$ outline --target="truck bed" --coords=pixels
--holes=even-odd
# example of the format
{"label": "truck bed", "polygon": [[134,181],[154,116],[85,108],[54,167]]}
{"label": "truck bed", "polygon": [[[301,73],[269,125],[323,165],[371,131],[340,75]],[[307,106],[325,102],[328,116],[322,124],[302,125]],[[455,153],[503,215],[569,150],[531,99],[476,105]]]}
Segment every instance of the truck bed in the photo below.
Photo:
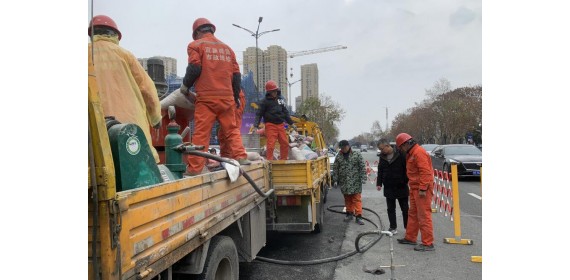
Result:
{"label": "truck bed", "polygon": [[319,230],[322,225],[316,226],[323,223],[324,199],[327,186],[330,186],[330,168],[328,156],[322,156],[312,160],[277,160],[271,162],[270,181],[275,194],[270,206],[266,208],[269,211],[267,225],[268,230],[287,232],[310,232],[315,230]]}
{"label": "truck bed", "polygon": [[[112,261],[100,260],[101,271],[111,271],[118,274],[116,267],[121,266],[121,276],[115,279],[134,279],[140,277],[151,277],[164,270],[234,222],[264,200],[247,181],[243,176],[231,184],[224,170],[193,177],[185,178],[148,187],[119,192],[115,195],[115,203],[120,214],[118,221],[121,227],[118,237],[120,249],[120,260],[115,256],[106,257]],[[266,163],[255,163],[249,166],[242,167],[263,191],[267,192],[269,186],[266,175]],[[92,230],[94,205],[89,199],[89,278],[93,280],[92,255]],[[97,249],[99,257],[102,250]],[[106,219],[101,214],[99,219]],[[105,221],[99,226],[105,226]]]}
{"label": "truck bed", "polygon": [[280,160],[272,161],[272,184],[277,195],[295,195],[310,194],[312,190],[318,187],[321,182],[329,179],[330,169],[328,162],[328,157],[322,156],[312,160]]}

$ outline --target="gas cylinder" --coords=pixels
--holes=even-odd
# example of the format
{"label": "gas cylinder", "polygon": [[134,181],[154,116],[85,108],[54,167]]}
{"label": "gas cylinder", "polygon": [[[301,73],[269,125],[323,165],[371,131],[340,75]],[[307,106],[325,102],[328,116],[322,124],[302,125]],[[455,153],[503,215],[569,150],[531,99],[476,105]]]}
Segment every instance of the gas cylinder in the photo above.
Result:
{"label": "gas cylinder", "polygon": [[174,176],[178,179],[182,178],[184,173],[186,169],[186,165],[182,159],[183,154],[180,152],[173,149],[174,147],[178,146],[183,143],[181,135],[177,133],[180,129],[180,126],[176,123],[175,118],[174,107],[171,107],[172,111],[169,107],[169,114],[170,122],[167,127],[168,134],[166,136],[164,141],[165,147],[165,166],[172,172]]}

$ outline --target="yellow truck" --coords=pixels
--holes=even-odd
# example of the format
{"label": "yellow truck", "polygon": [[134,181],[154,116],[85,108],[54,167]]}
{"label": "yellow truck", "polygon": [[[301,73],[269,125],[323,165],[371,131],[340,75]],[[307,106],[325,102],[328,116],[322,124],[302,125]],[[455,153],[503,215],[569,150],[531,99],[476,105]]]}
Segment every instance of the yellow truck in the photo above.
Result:
{"label": "yellow truck", "polygon": [[[317,233],[321,231],[324,223],[324,212],[327,192],[331,185],[330,165],[328,156],[325,154],[315,159],[307,160],[277,160],[271,161],[270,172],[270,185],[274,192],[267,201],[267,227],[269,231],[292,232],[313,232]],[[292,117],[299,134],[313,137],[313,148],[320,151],[326,151],[326,145],[322,132],[316,123],[309,121],[304,118]]]}
{"label": "yellow truck", "polygon": [[[266,200],[271,194],[268,163],[256,163],[242,168],[243,176],[232,182],[224,170],[192,177],[184,177],[181,171],[182,163],[167,159],[167,163],[156,165],[144,136],[135,124],[121,124],[105,118],[98,94],[95,74],[90,62],[88,89],[89,138],[88,193],[88,278],[108,280],[155,279],[238,279],[239,261],[251,261],[266,243]],[[172,123],[174,134],[168,136],[177,135],[178,128]],[[166,149],[181,148],[166,145]]]}

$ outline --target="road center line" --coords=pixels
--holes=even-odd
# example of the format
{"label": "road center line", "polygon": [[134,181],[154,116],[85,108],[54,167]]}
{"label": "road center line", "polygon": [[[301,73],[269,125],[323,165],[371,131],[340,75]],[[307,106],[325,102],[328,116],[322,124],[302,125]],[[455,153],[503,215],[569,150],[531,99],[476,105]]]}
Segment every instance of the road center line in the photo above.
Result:
{"label": "road center line", "polygon": [[470,195],[480,200],[482,200],[482,197],[477,195],[473,193],[467,193]]}

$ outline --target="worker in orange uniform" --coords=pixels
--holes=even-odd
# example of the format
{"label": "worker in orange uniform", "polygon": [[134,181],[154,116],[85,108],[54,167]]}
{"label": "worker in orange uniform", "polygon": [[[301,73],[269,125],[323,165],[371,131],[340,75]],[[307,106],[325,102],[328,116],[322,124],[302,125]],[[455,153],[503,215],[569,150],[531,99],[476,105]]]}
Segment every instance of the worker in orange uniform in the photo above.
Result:
{"label": "worker in orange uniform", "polygon": [[152,145],[152,140],[150,130],[151,125],[156,129],[160,128],[162,116],[160,104],[155,84],[133,54],[119,45],[122,35],[113,19],[104,15],[99,15],[94,17],[88,28],[88,35],[93,37],[88,49],[88,63],[94,65],[100,99],[105,116],[114,116],[116,120],[122,123],[132,123],[138,125],[143,131],[156,163],[160,162],[157,151]]}
{"label": "worker in orange uniform", "polygon": [[406,167],[408,180],[408,185],[410,189],[410,205],[408,213],[408,220],[405,237],[401,239],[397,239],[398,243],[405,244],[416,245],[417,241],[418,231],[421,232],[421,244],[415,246],[414,250],[419,251],[431,251],[435,250],[433,243],[434,239],[433,234],[433,227],[431,209],[431,204],[433,193],[433,170],[431,158],[424,148],[417,144],[415,140],[407,133],[399,133],[396,138],[396,144],[398,148],[407,153],[406,158]]}
{"label": "worker in orange uniform", "polygon": [[[235,119],[235,110],[240,107],[239,94],[241,87],[241,75],[235,54],[231,48],[214,36],[216,28],[207,18],[197,18],[193,24],[193,41],[187,46],[188,64],[180,89],[181,93],[188,95],[190,87],[195,86],[196,98],[194,118],[195,126],[192,142],[196,145],[204,145],[208,149],[212,127],[217,119],[226,137],[232,155],[242,165],[251,164],[247,159],[247,155],[241,139],[240,132]],[[188,174],[192,176],[201,174],[206,162],[206,158],[188,155]]]}
{"label": "worker in orange uniform", "polygon": [[[228,158],[234,158],[238,155],[232,155],[231,150],[230,143],[228,143],[228,138],[225,134],[223,129],[221,127],[218,131],[218,138],[220,146],[220,156]],[[243,90],[240,90],[239,96],[239,100],[240,106],[235,111],[235,116],[236,124],[239,130],[241,128],[242,120],[243,113],[245,109],[245,96]]]}
{"label": "worker in orange uniform", "polygon": [[262,116],[265,123],[265,133],[267,140],[267,151],[266,156],[267,160],[273,160],[274,149],[275,141],[278,140],[280,147],[280,159],[284,160],[288,160],[289,142],[285,130],[284,122],[287,123],[296,129],[291,118],[288,110],[285,105],[285,100],[281,96],[281,92],[277,85],[273,80],[269,80],[265,85],[266,93],[266,97],[262,102],[257,113],[253,128],[258,129]]}

